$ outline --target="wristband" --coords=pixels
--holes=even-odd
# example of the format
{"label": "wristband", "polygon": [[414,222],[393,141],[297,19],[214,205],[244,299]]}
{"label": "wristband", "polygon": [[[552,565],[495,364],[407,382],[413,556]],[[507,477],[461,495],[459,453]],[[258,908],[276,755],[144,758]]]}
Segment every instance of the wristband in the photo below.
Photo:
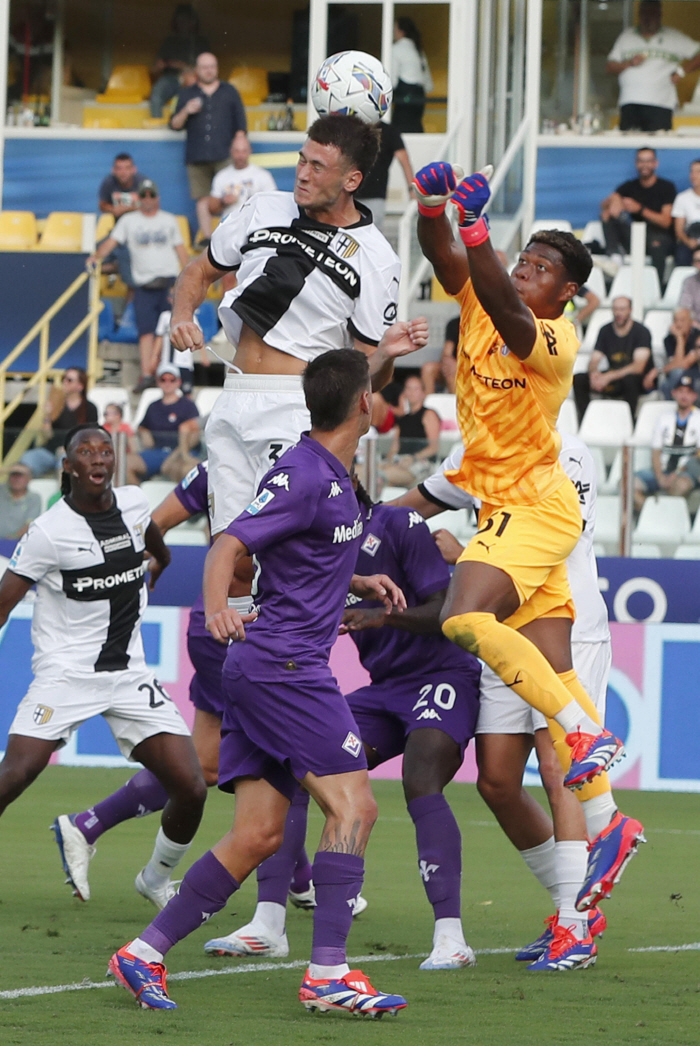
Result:
{"label": "wristband", "polygon": [[433,206],[429,206],[421,202],[419,197],[418,202],[418,210],[420,215],[431,218],[438,217],[444,213],[446,208],[446,201]]}
{"label": "wristband", "polygon": [[468,226],[459,226],[459,234],[465,247],[475,247],[485,242],[489,237],[489,223],[487,215],[483,215],[474,223]]}

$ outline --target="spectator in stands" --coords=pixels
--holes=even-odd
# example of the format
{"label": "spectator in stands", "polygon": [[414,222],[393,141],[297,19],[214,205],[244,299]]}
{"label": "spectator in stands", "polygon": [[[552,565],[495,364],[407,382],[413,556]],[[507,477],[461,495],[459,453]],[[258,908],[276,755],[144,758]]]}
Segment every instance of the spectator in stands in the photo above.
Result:
{"label": "spectator in stands", "polygon": [[689,310],[680,307],[675,310],[672,323],[664,340],[664,346],[667,359],[665,365],[661,368],[654,367],[645,374],[643,382],[644,392],[657,388],[665,398],[670,399],[680,377],[685,373],[689,374],[696,383],[700,382],[700,368],[698,364],[700,357],[700,329],[694,328]]}
{"label": "spectator in stands", "polygon": [[66,370],[62,380],[61,391],[50,395],[46,403],[42,425],[42,437],[45,441],[43,445],[29,449],[22,455],[21,462],[29,467],[35,477],[60,467],[64,454],[64,441],[66,433],[76,425],[88,422],[96,422],[98,418],[96,406],[87,398],[87,374],[82,368],[71,367]]}
{"label": "spectator in stands", "polygon": [[401,135],[393,123],[389,124],[380,121],[379,126],[381,134],[380,147],[377,158],[368,175],[366,175],[355,197],[368,207],[372,214],[375,225],[382,231],[384,230],[386,207],[386,200],[389,172],[392,162],[395,158],[401,166],[410,194],[412,188],[413,174],[409,158]]}
{"label": "spectator in stands", "polygon": [[397,131],[403,133],[419,133],[424,131],[422,120],[425,107],[426,94],[433,90],[433,83],[427,59],[422,47],[421,35],[414,21],[408,17],[400,17],[395,20],[393,37],[391,78],[394,87],[392,124]]}
{"label": "spectator in stands", "polygon": [[172,20],[172,33],[163,40],[151,72],[153,83],[150,99],[150,109],[152,118],[161,118],[163,107],[178,93],[180,87],[180,76],[185,69],[194,66],[199,55],[209,51],[210,45],[208,39],[200,33],[199,18],[191,3],[179,3],[175,9]]}
{"label": "spectator in stands", "polygon": [[672,210],[677,190],[673,182],[657,177],[658,159],[655,149],[648,147],[637,149],[635,160],[638,177],[622,183],[601,203],[601,219],[603,223],[607,253],[620,264],[630,249],[630,222],[645,222],[647,229],[647,251],[663,285],[666,256],[673,254],[675,243],[673,230]]}
{"label": "spectator in stands", "polygon": [[593,393],[601,398],[626,400],[635,415],[639,397],[643,390],[643,376],[651,365],[651,335],[646,326],[632,319],[632,301],[626,297],[617,297],[612,301],[613,322],[602,326],[586,373],[574,374],[574,394],[580,422]]}
{"label": "spectator in stands", "polygon": [[700,246],[700,159],[691,162],[689,174],[690,188],[682,191],[676,196],[672,210],[672,214],[677,242],[675,254],[676,264],[686,266],[691,264],[694,250]]}
{"label": "spectator in stands", "polygon": [[688,310],[691,315],[693,325],[700,328],[700,247],[693,252],[692,259],[692,264],[696,271],[684,280],[680,296],[679,295],[678,306]]}
{"label": "spectator in stands", "polygon": [[700,459],[697,452],[700,447],[700,412],[695,405],[697,396],[692,377],[683,374],[671,394],[677,405],[677,410],[662,414],[657,419],[652,439],[652,468],[635,473],[635,507],[639,512],[646,497],[659,492],[684,497],[700,485]]}
{"label": "spectator in stands", "polygon": [[138,452],[135,436],[133,430],[129,424],[124,421],[123,409],[118,403],[110,403],[104,408],[103,426],[112,436],[116,445],[116,437],[122,433],[126,438],[126,445],[129,452]]}
{"label": "spectator in stands", "polygon": [[[115,156],[110,174],[105,177],[100,185],[98,193],[98,207],[101,212],[112,214],[116,221],[124,214],[137,209],[139,205],[138,191],[145,178],[138,170],[130,153],[123,152]],[[123,281],[129,289],[133,287],[127,247],[118,245],[109,257],[105,257],[105,263],[114,262]]]}
{"label": "spectator in stands", "polygon": [[621,131],[634,130],[649,132],[672,129],[673,110],[679,104],[675,85],[681,76],[700,67],[700,45],[679,30],[662,27],[662,6],[659,0],[641,0],[638,9],[639,26],[623,30],[608,55],[607,72],[619,77],[620,92],[619,101]]}
{"label": "spectator in stands", "polygon": [[439,447],[440,419],[437,413],[424,405],[426,393],[422,380],[417,376],[410,376],[405,379],[402,395],[403,413],[395,419],[397,423],[392,431],[392,444],[388,455],[389,461],[381,470],[386,483],[401,486],[413,486],[429,474],[438,455]]}
{"label": "spectator in stands", "polygon": [[29,483],[32,477],[32,473],[29,467],[21,463],[16,463],[10,467],[7,483],[0,485],[0,539],[17,540],[25,533],[29,525],[41,512],[41,499],[38,493],[29,490]]}
{"label": "spectator in stands", "polygon": [[145,179],[139,189],[139,210],[122,215],[109,236],[88,259],[88,266],[108,255],[117,244],[126,245],[129,251],[134,287],[134,307],[138,334],[141,366],[141,379],[133,391],[138,392],[155,384],[154,342],[158,317],[168,306],[168,294],[180,269],[187,264],[188,257],[178,222],[174,215],[160,209],[159,190],[153,181]]}
{"label": "spectator in stands", "polygon": [[276,191],[277,187],[272,174],[263,167],[250,163],[251,145],[245,133],[236,135],[231,143],[230,150],[231,163],[216,173],[212,181],[209,200],[210,214],[226,216],[237,212],[255,193]]}
{"label": "spectator in stands", "polygon": [[441,380],[444,384],[447,392],[454,394],[457,365],[457,350],[459,338],[459,314],[448,321],[445,330],[443,350],[439,361],[429,361],[421,366],[421,377],[426,395],[434,393],[437,382]]}
{"label": "spectator in stands", "polygon": [[200,443],[199,413],[194,403],[190,398],[180,395],[181,382],[178,367],[165,363],[158,368],[157,381],[162,393],[161,398],[150,404],[139,426],[138,433],[142,448],[139,454],[130,454],[127,459],[127,482],[137,484],[159,473],[176,482],[180,482],[197,461],[191,451]]}
{"label": "spectator in stands", "polygon": [[209,200],[211,184],[216,173],[228,165],[231,143],[237,134],[245,134],[247,127],[245,111],[239,93],[233,85],[219,81],[218,64],[215,55],[205,52],[198,56],[196,64],[197,83],[193,86],[185,88],[179,92],[175,110],[169,125],[175,130],[187,129],[186,160],[191,197],[195,200],[200,233],[206,244],[211,234]]}

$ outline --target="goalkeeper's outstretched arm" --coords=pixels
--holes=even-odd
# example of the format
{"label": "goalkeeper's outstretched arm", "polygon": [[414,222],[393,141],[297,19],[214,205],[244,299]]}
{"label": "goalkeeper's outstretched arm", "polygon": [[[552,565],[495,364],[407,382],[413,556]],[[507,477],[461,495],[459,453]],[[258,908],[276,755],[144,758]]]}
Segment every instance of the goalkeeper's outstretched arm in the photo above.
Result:
{"label": "goalkeeper's outstretched arm", "polygon": [[448,294],[457,295],[471,275],[466,251],[460,241],[455,239],[450,223],[444,212],[435,217],[428,217],[423,214],[419,214],[417,230],[419,242],[423,253],[433,266],[437,279]]}

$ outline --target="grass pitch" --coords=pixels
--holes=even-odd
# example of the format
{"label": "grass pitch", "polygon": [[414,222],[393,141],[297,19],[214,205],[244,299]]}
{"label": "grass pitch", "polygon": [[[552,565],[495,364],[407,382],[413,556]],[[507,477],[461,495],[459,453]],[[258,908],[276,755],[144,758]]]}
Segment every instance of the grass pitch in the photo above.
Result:
{"label": "grass pitch", "polygon": [[[432,920],[417,871],[414,835],[397,782],[378,782],[375,787],[381,813],[368,852],[364,893],[371,905],[352,928],[350,955],[377,957],[364,970],[381,989],[405,994],[410,1006],[396,1018],[377,1021],[306,1014],[296,999],[302,969],[264,968],[281,964],[206,958],[201,946],[210,937],[227,933],[249,920],[256,900],[253,876],[225,910],[169,953],[169,973],[256,967],[249,972],[170,982],[170,992],[181,1008],[167,1013],[140,1011],[122,988],[107,987],[0,1001],[1,1046],[155,1046],[296,1046],[300,1044],[439,1046],[455,1043],[471,1046],[578,1046],[583,1043],[695,1046],[700,1042],[700,945],[685,951],[633,951],[640,948],[671,948],[700,941],[700,795],[621,792],[624,810],[645,822],[648,840],[605,909],[609,922],[595,969],[557,974],[531,974],[506,953],[481,954],[474,970],[422,973],[417,966],[431,945]],[[51,767],[5,815],[0,826],[0,991],[40,986],[103,981],[109,954],[143,929],[155,912],[133,889],[133,877],[149,856],[158,818],[153,817],[120,825],[101,839],[91,869],[92,900],[86,905],[72,898],[63,882],[57,850],[47,827],[58,813],[81,810],[124,783],[125,772]],[[513,949],[539,935],[549,901],[501,833],[472,786],[453,785],[448,793],[463,833],[463,916],[467,938],[476,950]],[[211,790],[202,827],[191,852],[193,861],[221,836],[230,822],[232,798]],[[289,963],[308,959],[312,924],[310,913],[288,911]],[[312,851],[320,830],[321,816],[312,808],[309,837]]]}

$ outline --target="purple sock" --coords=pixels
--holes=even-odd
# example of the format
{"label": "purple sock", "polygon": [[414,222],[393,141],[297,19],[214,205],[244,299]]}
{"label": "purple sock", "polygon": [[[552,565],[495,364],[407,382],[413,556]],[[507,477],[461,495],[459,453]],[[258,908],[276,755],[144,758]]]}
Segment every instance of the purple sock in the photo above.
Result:
{"label": "purple sock", "polygon": [[304,843],[306,835],[309,798],[308,793],[299,790],[292,801],[286,819],[283,842],[279,850],[260,865],[257,870],[258,894],[258,902],[273,902],[286,907],[288,893],[300,855],[304,850]]}
{"label": "purple sock", "polygon": [[453,813],[444,795],[439,793],[417,798],[408,803],[408,811],[415,825],[419,868],[429,902],[433,906],[435,918],[459,918],[461,907],[461,835]]}
{"label": "purple sock", "polygon": [[364,875],[364,859],[354,855],[332,852],[318,852],[315,856],[312,872],[316,893],[316,906],[314,910],[313,939],[311,960],[314,964],[329,966],[346,963],[346,942],[351,926],[355,898],[360,894]]}
{"label": "purple sock", "polygon": [[306,851],[303,846],[298,857],[292,881],[291,888],[295,893],[303,893],[309,890],[312,878],[312,868]]}
{"label": "purple sock", "polygon": [[137,773],[121,788],[88,810],[72,817],[73,822],[80,830],[88,843],[92,845],[105,831],[126,820],[146,815],[163,809],[168,799],[167,793],[156,777],[148,770],[144,769]]}
{"label": "purple sock", "polygon": [[164,955],[175,944],[200,926],[225,906],[229,898],[240,886],[210,850],[187,871],[178,892],[147,928],[139,935],[140,939]]}

